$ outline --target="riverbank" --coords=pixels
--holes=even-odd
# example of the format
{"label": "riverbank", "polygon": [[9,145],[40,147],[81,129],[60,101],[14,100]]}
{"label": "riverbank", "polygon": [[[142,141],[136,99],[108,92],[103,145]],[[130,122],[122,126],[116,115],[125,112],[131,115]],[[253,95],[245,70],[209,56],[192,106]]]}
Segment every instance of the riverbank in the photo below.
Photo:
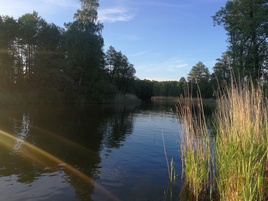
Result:
{"label": "riverbank", "polygon": [[102,99],[98,100],[91,100],[81,99],[83,98],[78,99],[73,97],[71,98],[67,98],[59,94],[51,93],[53,94],[42,94],[38,92],[17,92],[12,91],[8,92],[0,92],[0,105],[19,105],[38,104],[42,104],[40,105],[47,104],[112,104],[133,103],[138,103],[142,101],[136,97],[138,96],[136,96],[132,94],[128,94],[124,95],[119,93],[114,97],[109,100]]}

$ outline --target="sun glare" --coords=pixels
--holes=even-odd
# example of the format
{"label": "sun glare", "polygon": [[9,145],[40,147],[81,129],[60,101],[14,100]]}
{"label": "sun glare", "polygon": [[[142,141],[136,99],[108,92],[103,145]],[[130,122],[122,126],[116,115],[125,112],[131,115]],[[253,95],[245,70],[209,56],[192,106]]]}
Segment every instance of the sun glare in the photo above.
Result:
{"label": "sun glare", "polygon": [[[62,160],[43,150],[25,141],[22,141],[21,144],[22,144],[21,149],[22,154],[33,161],[43,165],[50,163],[54,163],[60,166],[64,167],[64,169],[68,171],[77,176],[87,183],[91,185],[94,185],[96,189],[97,188],[102,192],[114,200],[120,201],[119,200],[119,199],[112,194],[102,186],[100,185],[85,174]],[[8,133],[2,130],[0,130],[0,144],[11,150],[14,149],[14,146],[19,139]]]}

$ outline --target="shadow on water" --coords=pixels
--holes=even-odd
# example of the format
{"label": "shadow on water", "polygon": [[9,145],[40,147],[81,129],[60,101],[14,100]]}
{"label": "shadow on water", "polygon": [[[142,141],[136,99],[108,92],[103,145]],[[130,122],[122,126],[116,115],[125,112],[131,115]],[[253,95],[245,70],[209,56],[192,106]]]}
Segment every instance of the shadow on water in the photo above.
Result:
{"label": "shadow on water", "polygon": [[1,200],[9,198],[8,200],[21,200],[30,199],[51,200],[55,199],[66,200],[92,200],[91,196],[95,188],[99,188],[102,193],[105,193],[114,200],[118,200],[111,193],[93,181],[98,177],[101,161],[100,152],[104,147],[113,148],[119,148],[124,140],[126,135],[131,135],[133,127],[133,120],[132,116],[136,106],[116,105],[117,106],[102,105],[91,105],[82,107],[72,106],[60,106],[54,105],[49,107],[39,107],[35,106],[23,108],[15,107],[1,108],[0,117],[0,128],[6,135],[0,133],[0,177],[1,175],[0,184],[4,193],[0,195]]}

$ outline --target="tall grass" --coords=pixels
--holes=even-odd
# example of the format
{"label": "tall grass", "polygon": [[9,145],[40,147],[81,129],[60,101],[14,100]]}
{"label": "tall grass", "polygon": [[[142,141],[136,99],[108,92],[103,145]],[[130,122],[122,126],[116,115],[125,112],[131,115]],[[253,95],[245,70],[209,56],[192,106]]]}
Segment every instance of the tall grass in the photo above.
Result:
{"label": "tall grass", "polygon": [[[267,102],[260,87],[255,87],[251,84],[240,83],[239,85],[232,85],[219,95],[217,101],[215,114],[213,116],[216,134],[212,145],[211,137],[208,134],[201,98],[197,105],[197,110],[193,108],[191,98],[184,99],[179,103],[180,118],[184,126],[181,135],[181,157],[183,165],[183,173],[185,177],[185,185],[192,196],[190,200],[208,200],[208,197],[204,198],[204,194],[209,194],[209,200],[233,200],[237,201],[241,200],[265,200],[267,188],[266,176],[268,172],[267,165],[268,141],[268,112],[266,104]],[[186,190],[184,188],[181,194],[185,194]]]}
{"label": "tall grass", "polygon": [[197,104],[194,103],[192,98],[181,98],[179,102],[178,110],[180,115],[181,125],[184,125],[180,133],[180,138],[181,156],[183,167],[183,173],[185,181],[183,189],[180,196],[184,200],[199,200],[203,198],[207,194],[207,190],[209,186],[210,182],[210,173],[211,175],[210,166],[211,162],[210,147],[210,140],[207,134],[207,129],[203,106],[202,99],[198,99]]}
{"label": "tall grass", "polygon": [[217,110],[215,116],[217,133],[215,147],[215,164],[217,173],[216,178],[217,187],[219,194],[221,200],[264,200],[264,176],[267,157],[267,142],[268,126],[267,124],[268,116],[265,98],[260,87],[253,88],[253,84],[241,84],[238,86],[232,85],[225,94],[218,98],[217,103]]}

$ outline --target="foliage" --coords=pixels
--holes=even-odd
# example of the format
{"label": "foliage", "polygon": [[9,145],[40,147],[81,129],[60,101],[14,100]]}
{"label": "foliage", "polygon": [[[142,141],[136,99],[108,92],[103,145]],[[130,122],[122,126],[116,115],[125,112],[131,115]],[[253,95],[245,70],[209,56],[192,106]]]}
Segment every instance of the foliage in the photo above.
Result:
{"label": "foliage", "polygon": [[153,95],[156,96],[166,96],[166,97],[170,96],[174,96],[178,97],[179,95],[179,82],[177,81],[168,81],[156,82],[155,80],[153,87]]}
{"label": "foliage", "polygon": [[135,76],[136,71],[132,64],[130,64],[127,57],[120,52],[117,52],[111,45],[107,51],[105,59],[105,69],[108,73],[110,77],[111,81],[119,90],[121,92],[124,94],[131,92],[131,88],[133,88],[133,83]]}
{"label": "foliage", "polygon": [[98,17],[97,9],[99,5],[98,0],[81,0],[81,7],[74,15],[74,21],[65,24],[65,28],[61,28],[52,23],[48,23],[35,12],[25,14],[17,19],[7,16],[0,16],[0,91],[4,94],[14,91],[13,95],[18,93],[35,94],[34,103],[38,99],[45,102],[50,100],[64,102],[89,102],[93,101],[102,102],[112,100],[118,92],[127,93],[133,91],[133,86],[135,70],[132,64],[129,63],[127,57],[120,52],[115,51],[118,64],[114,66],[113,73],[106,71],[105,60],[105,54],[103,51],[104,41],[101,34],[103,25],[97,21]]}
{"label": "foliage", "polygon": [[153,82],[149,80],[141,80],[137,79],[135,82],[135,93],[139,99],[144,100],[150,100],[153,95]]}
{"label": "foliage", "polygon": [[226,84],[230,82],[232,76],[231,71],[232,73],[232,63],[231,54],[230,52],[226,52],[222,54],[221,58],[218,58],[216,63],[213,68],[213,72],[211,75],[211,79],[210,81],[214,91],[217,91],[219,87],[225,87]]}
{"label": "foliage", "polygon": [[18,25],[15,19],[11,17],[7,16],[0,16],[0,77],[1,75],[0,84],[0,88],[12,89],[13,85],[14,72],[12,69],[13,66],[18,66],[19,62],[16,57],[14,46],[14,42],[17,35],[18,29]]}
{"label": "foliage", "polygon": [[188,75],[187,80],[190,82],[198,83],[203,82],[208,82],[210,74],[208,69],[202,62],[198,62],[195,66],[194,65]]}
{"label": "foliage", "polygon": [[187,79],[191,88],[190,94],[191,93],[193,97],[197,97],[199,93],[203,96],[201,97],[207,97],[205,98],[211,97],[212,91],[210,83],[210,74],[208,69],[202,62],[198,62],[195,66],[194,65],[188,75]]}
{"label": "foliage", "polygon": [[[268,68],[267,70],[268,50],[268,6],[266,1],[248,0],[230,0],[213,16],[214,24],[223,25],[228,35],[229,48],[214,65],[212,75],[202,61],[193,66],[188,75],[187,80],[183,77],[178,81],[158,81],[140,80],[135,77],[136,70],[123,53],[115,50],[112,46],[104,53],[104,40],[102,36],[103,25],[98,20],[98,14],[99,0],[80,0],[81,6],[74,15],[74,22],[65,23],[64,29],[52,23],[47,23],[37,12],[27,13],[16,19],[9,16],[0,16],[0,92],[13,92],[34,94],[42,100],[69,101],[94,101],[101,102],[113,99],[117,93],[135,93],[140,99],[149,99],[153,96],[172,96],[177,97],[181,95],[190,93],[194,98],[200,92],[205,99],[213,97],[219,86],[224,87],[230,81],[232,76],[248,81],[251,77],[255,84],[259,81],[267,87]],[[190,85],[191,91],[187,90]]]}
{"label": "foliage", "polygon": [[267,44],[268,30],[268,8],[267,1],[263,0],[229,0],[213,17],[214,23],[219,25],[223,25],[228,34],[229,50],[231,54],[232,60],[232,65],[236,78],[240,73],[240,76],[245,77],[251,77],[255,81],[267,76],[267,54],[268,48]]}

